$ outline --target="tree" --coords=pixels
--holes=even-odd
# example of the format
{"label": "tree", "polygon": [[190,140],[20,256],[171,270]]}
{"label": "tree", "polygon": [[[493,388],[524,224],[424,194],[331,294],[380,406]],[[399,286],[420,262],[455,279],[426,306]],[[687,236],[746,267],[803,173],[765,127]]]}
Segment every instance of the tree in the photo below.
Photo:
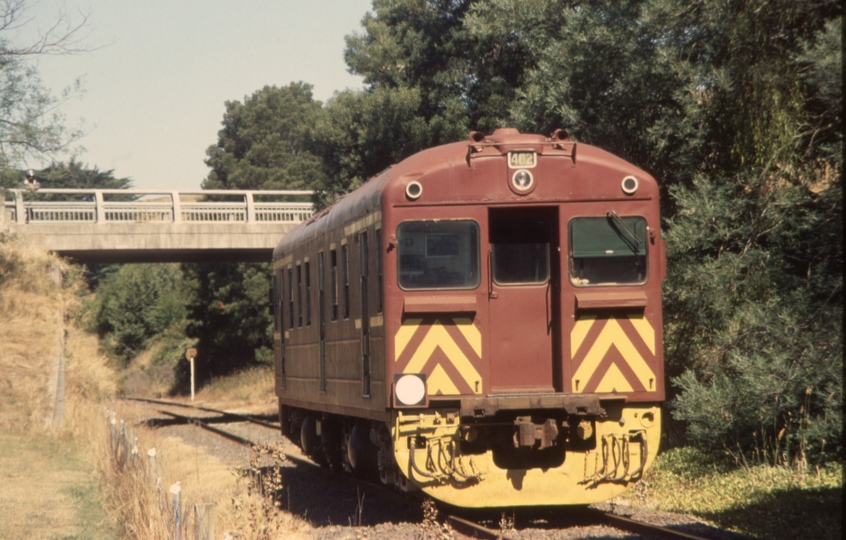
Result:
{"label": "tree", "polygon": [[[244,99],[243,103],[236,101],[226,102],[226,110],[216,144],[208,148],[206,163],[212,170],[202,184],[203,189],[234,189],[297,190],[314,189],[326,184],[320,162],[307,144],[310,133],[322,111],[322,104],[312,99],[312,86],[302,82],[293,82],[284,87],[266,86]],[[269,264],[241,263],[210,263],[197,265],[183,265],[182,270],[193,292],[189,306],[188,334],[198,340],[199,355],[207,360],[205,376],[225,374],[269,358],[272,345],[272,322],[268,309],[268,294],[271,288]]]}
{"label": "tree", "polygon": [[416,112],[426,123],[434,126],[440,119],[445,127],[433,132],[433,144],[453,143],[455,129],[461,127],[460,138],[464,138],[470,128],[490,131],[500,126],[508,111],[508,105],[525,67],[523,51],[516,40],[484,40],[469,33],[465,23],[466,16],[480,2],[472,0],[375,0],[372,14],[368,13],[362,21],[364,32],[346,37],[345,59],[352,73],[362,75],[370,90],[417,89],[421,98]]}
{"label": "tree", "polygon": [[329,101],[310,134],[309,147],[320,158],[324,172],[322,183],[313,186],[321,191],[323,205],[331,202],[332,196],[355,189],[372,176],[407,157],[436,143],[441,139],[458,139],[467,135],[463,111],[446,111],[447,117],[439,116],[428,121],[419,114],[422,101],[421,90],[416,88],[379,88],[369,91],[344,91]]}
{"label": "tree", "polygon": [[[132,184],[131,178],[115,178],[112,170],[106,171],[100,171],[96,166],[92,168],[79,162],[72,158],[68,163],[60,162],[54,163],[46,168],[39,170],[35,170],[35,175],[43,188],[108,189],[129,189]],[[19,188],[26,171],[14,169],[6,169],[0,177],[0,187]]]}
{"label": "tree", "polygon": [[[94,327],[101,337],[105,348],[122,362],[127,365],[133,358],[175,325],[184,324],[190,293],[184,282],[179,266],[172,264],[128,264],[107,276],[99,286],[92,310]],[[181,359],[181,355],[170,360],[174,361]]]}
{"label": "tree", "polygon": [[284,87],[267,86],[244,99],[244,104],[237,101],[226,102],[226,109],[217,144],[208,148],[206,163],[212,170],[202,184],[203,189],[306,189],[322,181],[320,163],[304,146],[304,136],[320,111],[322,103],[312,100],[311,85],[300,82],[293,82]]}
{"label": "tree", "polygon": [[[0,7],[0,170],[20,165],[28,158],[52,157],[58,152],[64,150],[81,136],[81,131],[65,128],[63,116],[57,112],[56,107],[59,101],[43,87],[36,69],[27,62],[31,59],[45,54],[68,54],[82,51],[87,19],[84,15],[78,23],[61,13],[54,24],[28,44],[15,44],[6,36],[31,22],[25,18],[27,0],[5,0]],[[72,87],[66,90],[61,97],[66,98],[79,89],[79,81]]]}
{"label": "tree", "polygon": [[[445,119],[444,104],[457,100],[469,127],[511,124],[525,131],[544,132],[563,126],[581,141],[603,147],[652,172],[662,184],[670,267],[666,291],[666,357],[675,417],[686,424],[691,442],[748,452],[766,450],[775,462],[841,451],[842,359],[842,192],[839,179],[842,168],[841,5],[833,1],[680,2],[676,0],[643,0],[584,2],[493,0],[446,2],[422,0],[379,0],[364,21],[365,34],[348,37],[346,57],[352,72],[364,75],[370,91],[406,92],[405,118],[421,117],[426,126]],[[366,152],[383,162],[386,148],[374,140]],[[360,133],[362,117],[350,117],[348,133]],[[366,161],[354,150],[349,170]],[[404,118],[411,134],[424,131]]]}
{"label": "tree", "polygon": [[198,352],[207,367],[204,377],[229,373],[258,362],[268,362],[272,356],[272,319],[269,312],[270,264],[240,263],[205,263],[181,266],[193,293],[188,306],[189,312],[188,335],[198,339]]}

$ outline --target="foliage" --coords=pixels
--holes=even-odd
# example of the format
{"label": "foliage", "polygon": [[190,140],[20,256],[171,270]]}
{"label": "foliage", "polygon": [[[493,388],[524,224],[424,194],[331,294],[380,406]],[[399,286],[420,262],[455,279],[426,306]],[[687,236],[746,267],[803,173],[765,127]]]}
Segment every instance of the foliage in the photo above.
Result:
{"label": "foliage", "polygon": [[269,362],[272,356],[272,322],[269,311],[270,272],[269,263],[200,263],[182,267],[192,293],[188,306],[189,323],[187,329],[188,335],[198,339],[198,357],[204,366],[203,379],[236,371],[256,362]]}
{"label": "foliage", "polygon": [[[470,128],[510,123],[525,131],[548,132],[563,126],[580,140],[605,148],[652,172],[662,183],[670,266],[666,292],[666,350],[675,418],[687,424],[691,440],[708,448],[730,449],[774,461],[826,459],[841,452],[842,358],[842,192],[839,180],[842,167],[841,6],[832,1],[726,3],[711,0],[694,4],[669,0],[642,0],[582,2],[491,0],[448,2],[417,0],[378,0],[363,22],[364,32],[347,38],[346,58],[352,72],[364,75],[370,94],[389,89],[416,98],[407,100],[406,132],[425,142],[425,127],[444,117],[445,103],[458,102],[454,115]],[[344,122],[346,142],[372,124],[365,116],[348,115]],[[366,160],[338,143],[355,167]],[[375,157],[385,145],[376,137],[366,150]],[[360,179],[338,168],[328,177]],[[367,100],[354,94],[343,99]]]}
{"label": "foliage", "polygon": [[312,100],[311,85],[296,81],[284,87],[267,86],[244,99],[244,104],[237,101],[226,102],[226,109],[217,144],[208,148],[206,164],[213,170],[202,184],[203,189],[306,189],[321,181],[320,162],[304,148],[304,138],[307,130],[320,110],[322,103]]}
{"label": "foliage", "polygon": [[443,127],[447,132],[433,140],[433,144],[453,141],[451,130],[459,129],[459,138],[466,138],[468,127],[489,131],[497,127],[508,113],[508,105],[524,68],[519,43],[511,39],[482,39],[469,33],[464,23],[466,15],[478,2],[474,0],[375,0],[372,14],[368,13],[362,22],[363,33],[348,36],[344,57],[351,72],[362,76],[370,91],[378,89],[418,89],[421,95],[416,113],[428,123],[439,118],[444,121]]}
{"label": "foliage", "polygon": [[79,92],[81,86],[79,81],[63,92],[61,98],[57,98],[44,88],[36,68],[28,61],[41,55],[80,52],[86,24],[85,17],[78,23],[61,14],[46,32],[41,33],[30,43],[14,43],[11,38],[16,32],[30,23],[26,14],[27,0],[6,0],[0,6],[0,170],[21,165],[29,158],[40,159],[53,156],[58,152],[64,150],[83,134],[78,130],[64,127],[64,117],[55,109],[60,99],[65,100]]}
{"label": "foliage", "polygon": [[623,498],[628,505],[695,515],[708,520],[723,528],[763,538],[783,540],[803,537],[840,539],[842,532],[842,501],[843,471],[839,465],[831,464],[811,470],[797,470],[792,468],[761,465],[739,467],[725,462],[714,462],[713,456],[696,449],[688,447],[672,449],[661,454],[641,481]]}
{"label": "foliage", "polygon": [[[130,178],[115,178],[112,170],[106,171],[100,171],[96,166],[92,167],[82,164],[73,158],[68,162],[55,162],[43,169],[34,169],[35,177],[43,188],[107,189],[126,189],[131,188],[132,182]],[[0,172],[0,188],[20,188],[27,171],[8,168]],[[44,196],[42,193],[41,197],[56,197],[56,195]]]}
{"label": "foliage", "polygon": [[[436,143],[465,136],[466,129],[455,129],[463,123],[439,117],[429,123],[419,112],[423,105],[422,90],[415,88],[385,88],[379,87],[369,92],[347,91],[337,94],[326,106],[311,132],[309,146],[321,160],[324,172],[323,181],[311,186],[322,191],[324,204],[330,202],[333,195],[341,194],[359,187],[364,181],[405,158]],[[460,118],[462,111],[450,111],[446,112]]]}
{"label": "foliage", "polygon": [[838,184],[816,195],[800,187],[783,185],[749,198],[738,191],[764,187],[752,181],[737,187],[718,186],[699,180],[694,189],[676,192],[680,213],[671,221],[668,235],[672,272],[668,285],[667,355],[673,372],[682,374],[673,380],[681,392],[676,402],[675,416],[689,422],[689,437],[702,447],[742,450],[776,463],[805,458],[808,449],[818,459],[842,450],[842,198]]}
{"label": "foliage", "polygon": [[178,265],[170,264],[128,264],[106,277],[97,290],[92,324],[103,339],[106,349],[126,364],[159,336],[175,325],[181,324],[187,313],[188,293]]}
{"label": "foliage", "polygon": [[[243,106],[264,114],[242,114],[240,106],[228,110],[217,153],[210,149],[208,187],[266,185],[218,181],[266,153],[263,141],[295,141],[286,146],[319,161],[322,174],[303,174],[303,185],[322,191],[322,205],[421,148],[465,138],[467,130],[513,125],[525,131],[548,132],[563,126],[578,140],[607,149],[651,172],[661,182],[670,275],[665,287],[666,357],[673,416],[671,434],[686,428],[690,440],[703,447],[776,463],[820,461],[842,456],[842,136],[842,5],[832,0],[725,2],[718,1],[638,0],[585,2],[546,0],[376,0],[359,33],[347,37],[345,57],[351,72],[364,76],[366,90],[340,92],[322,108],[302,92],[284,102],[301,104],[290,108],[264,106],[263,95],[284,91],[265,89]],[[216,296],[232,298],[233,312],[247,311],[237,271],[220,269],[200,277],[207,285],[194,310],[197,327],[222,328],[224,318],[212,316]],[[261,127],[296,116],[302,129],[284,131],[282,139]],[[245,343],[262,344],[271,322],[255,318]],[[229,280],[234,280],[228,292],[215,292]],[[263,137],[234,136],[254,130]]]}
{"label": "foliage", "polygon": [[[312,86],[299,81],[283,87],[267,86],[240,102],[228,102],[217,144],[208,148],[206,164],[212,169],[202,185],[204,189],[312,189],[327,184],[320,162],[307,145],[311,130],[322,113],[321,103],[312,99]],[[201,380],[236,371],[255,362],[267,362],[272,355],[272,323],[267,307],[270,288],[270,270],[267,264],[225,263],[207,263],[182,267],[191,291],[187,334],[197,341],[198,357],[203,364]],[[187,377],[182,365],[177,378],[183,387]]]}

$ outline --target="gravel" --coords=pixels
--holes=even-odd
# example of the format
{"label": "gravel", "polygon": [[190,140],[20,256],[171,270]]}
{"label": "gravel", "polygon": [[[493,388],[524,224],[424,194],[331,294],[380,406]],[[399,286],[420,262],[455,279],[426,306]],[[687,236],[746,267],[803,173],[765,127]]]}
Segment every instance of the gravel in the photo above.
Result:
{"label": "gravel", "polygon": [[[372,540],[405,539],[459,539],[467,537],[443,524],[443,520],[436,521],[419,498],[398,496],[390,491],[359,484],[352,479],[325,469],[291,460],[280,463],[282,489],[279,500],[281,509],[308,521],[313,528],[299,535],[319,540],[338,539]],[[551,512],[546,510],[491,513],[487,515],[462,516],[468,519],[481,517],[488,528],[501,530],[505,537],[522,540],[585,539],[628,539],[651,538],[604,525],[597,525],[576,508],[560,509]],[[233,468],[250,468],[251,450],[200,428],[160,414],[155,410],[170,410],[177,414],[199,418],[215,418],[214,414],[196,410],[158,405],[144,405],[148,412],[139,415],[166,435],[179,437],[187,444],[200,447]],[[651,524],[669,527],[678,531],[716,540],[737,540],[750,538],[718,529],[693,516],[633,508],[613,503],[604,503],[593,507]],[[228,423],[214,422],[214,426],[258,443],[281,445],[282,452],[300,456],[299,448],[285,438],[276,430],[249,423]],[[237,409],[230,404],[209,404],[204,406],[257,415],[268,421],[276,421],[276,411]]]}

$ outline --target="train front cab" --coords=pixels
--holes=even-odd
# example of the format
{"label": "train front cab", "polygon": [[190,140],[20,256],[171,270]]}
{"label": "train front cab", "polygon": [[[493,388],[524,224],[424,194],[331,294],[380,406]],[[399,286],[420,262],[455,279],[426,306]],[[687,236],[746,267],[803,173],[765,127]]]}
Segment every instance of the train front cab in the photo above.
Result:
{"label": "train front cab", "polygon": [[394,234],[385,240],[387,385],[390,381],[390,441],[382,439],[379,463],[384,482],[409,483],[450,504],[473,507],[587,504],[615,497],[639,479],[654,459],[660,438],[660,405],[664,393],[661,342],[661,287],[664,247],[659,237],[658,187],[648,174],[604,152],[586,147],[578,161],[550,144],[522,144],[516,139],[487,140],[485,159],[443,167],[430,174],[399,177],[384,193],[382,206],[383,226]]}

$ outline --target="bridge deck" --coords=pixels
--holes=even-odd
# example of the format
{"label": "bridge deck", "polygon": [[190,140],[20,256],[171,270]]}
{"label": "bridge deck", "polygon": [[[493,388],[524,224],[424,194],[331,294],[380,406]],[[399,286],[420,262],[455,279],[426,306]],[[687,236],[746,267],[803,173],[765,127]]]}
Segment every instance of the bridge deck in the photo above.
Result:
{"label": "bridge deck", "polygon": [[169,192],[145,190],[105,190],[41,189],[36,191],[7,189],[0,215],[0,231],[29,238],[42,247],[63,256],[87,263],[132,262],[270,261],[273,249],[284,234],[313,214],[313,203],[301,200],[311,195],[312,191],[244,191],[214,190],[183,192]]}

